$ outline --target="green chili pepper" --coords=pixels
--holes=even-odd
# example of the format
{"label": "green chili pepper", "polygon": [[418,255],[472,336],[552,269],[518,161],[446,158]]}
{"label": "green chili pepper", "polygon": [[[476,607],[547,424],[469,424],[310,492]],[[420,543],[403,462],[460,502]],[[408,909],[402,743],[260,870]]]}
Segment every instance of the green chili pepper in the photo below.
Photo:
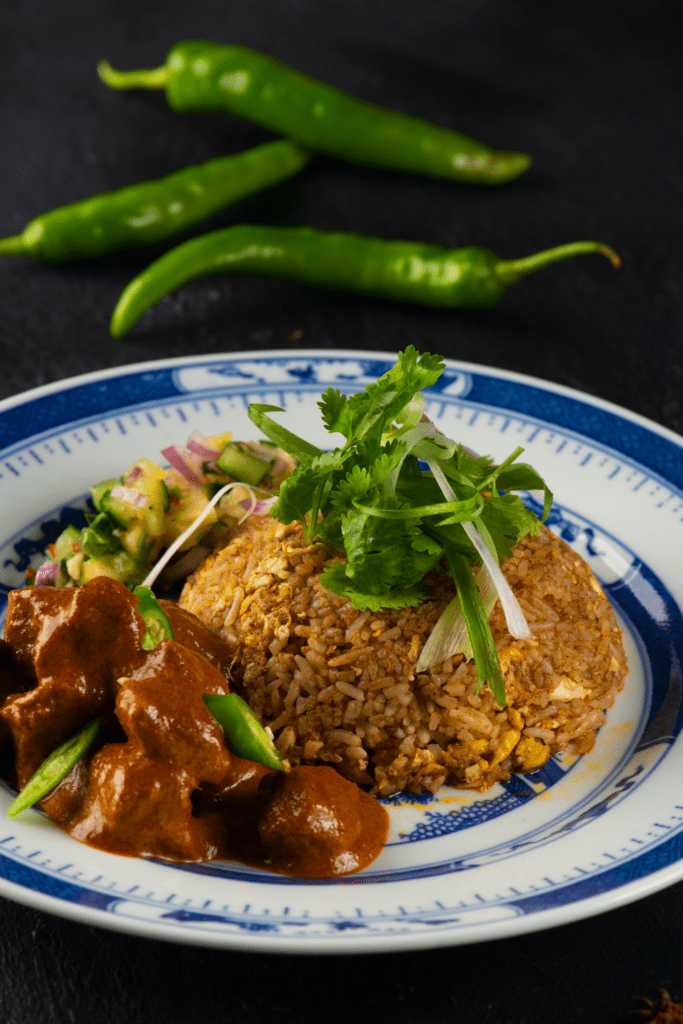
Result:
{"label": "green chili pepper", "polygon": [[272,740],[246,702],[234,692],[226,695],[204,695],[204,701],[208,709],[224,730],[228,747],[238,756],[276,770],[284,770],[284,762]]}
{"label": "green chili pepper", "polygon": [[495,151],[460,133],[369,103],[296,71],[267,56],[247,48],[199,40],[183,41],[171,49],[163,67],[121,73],[102,61],[97,68],[101,79],[114,89],[142,88],[165,89],[168,104],[178,112],[223,111],[249,120],[310,147],[356,163],[479,184],[500,184],[515,178],[528,168],[532,160],[526,154]]}
{"label": "green chili pepper", "polygon": [[60,782],[65,778],[77,762],[83,757],[94,741],[102,725],[102,717],[100,716],[87,723],[72,737],[59,746],[40,766],[7,810],[7,817],[14,817],[24,810],[32,806],[46,795]]}
{"label": "green chili pepper", "polygon": [[448,250],[440,246],[406,241],[392,241],[344,233],[326,233],[312,229],[238,225],[188,240],[157,259],[128,285],[120,297],[109,325],[112,337],[122,337],[149,307],[166,295],[192,279],[212,273],[258,274],[326,288],[353,291],[392,299],[442,307],[490,308],[498,301],[507,287],[526,275],[563,259],[599,251],[619,267],[620,259],[609,247],[597,242],[575,242],[520,259],[504,261],[488,250],[472,247]]}
{"label": "green chili pepper", "polygon": [[62,263],[72,259],[101,256],[126,249],[158,242],[183,231],[228,206],[294,175],[308,163],[311,156],[295,143],[287,140],[277,140],[241,153],[211,160],[203,164],[186,168],[161,179],[141,183],[86,199],[56,209],[32,220],[21,234],[0,240],[0,256],[29,256],[51,263]]}
{"label": "green chili pepper", "polygon": [[133,591],[134,596],[138,598],[138,609],[147,627],[141,643],[143,650],[150,651],[154,649],[165,639],[174,639],[173,629],[168,618],[161,608],[153,592],[149,587],[141,586],[136,586]]}

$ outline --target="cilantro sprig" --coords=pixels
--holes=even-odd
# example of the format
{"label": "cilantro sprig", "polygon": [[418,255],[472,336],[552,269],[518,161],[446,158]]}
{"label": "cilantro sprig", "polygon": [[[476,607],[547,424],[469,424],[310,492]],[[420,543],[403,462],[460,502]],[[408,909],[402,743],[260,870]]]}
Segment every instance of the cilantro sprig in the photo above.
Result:
{"label": "cilantro sprig", "polygon": [[[458,608],[449,608],[435,628],[457,637],[458,649],[474,657],[479,688],[488,682],[500,707],[505,705],[504,683],[488,619],[496,595],[501,598],[509,629],[516,636],[529,636],[528,626],[499,568],[523,536],[539,534],[539,521],[514,492],[520,490],[543,490],[545,519],[553,498],[541,476],[530,466],[517,461],[523,450],[519,448],[498,466],[488,456],[478,457],[441,433],[422,413],[425,404],[421,391],[434,385],[445,368],[440,357],[408,347],[394,367],[363,391],[348,397],[329,387],[318,403],[326,429],[345,438],[344,445],[325,452],[289,431],[267,414],[284,410],[269,405],[250,405],[250,418],[269,439],[298,459],[299,467],[282,485],[271,515],[287,524],[299,519],[309,544],[316,538],[345,552],[346,561],[335,562],[321,575],[321,582],[334,593],[348,598],[358,610],[416,606],[425,599],[424,576],[445,559],[456,585]],[[452,655],[447,636],[434,638],[430,639],[431,664]],[[463,644],[459,624],[464,620],[467,638]],[[428,668],[422,657],[417,668]]]}

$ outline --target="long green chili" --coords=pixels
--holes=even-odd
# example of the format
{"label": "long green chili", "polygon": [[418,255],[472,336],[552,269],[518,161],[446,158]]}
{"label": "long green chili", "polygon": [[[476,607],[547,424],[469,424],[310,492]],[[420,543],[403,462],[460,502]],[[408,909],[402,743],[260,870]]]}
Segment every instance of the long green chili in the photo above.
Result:
{"label": "long green chili", "polygon": [[278,770],[284,770],[283,759],[272,740],[246,702],[236,692],[223,695],[204,695],[204,702],[211,713],[223,728],[228,746],[237,756],[262,764],[267,767]]}
{"label": "long green chili", "polygon": [[69,260],[104,255],[165,240],[204,220],[223,209],[298,173],[311,159],[310,154],[293,141],[277,140],[240,153],[211,160],[203,164],[185,168],[160,179],[139,183],[60,207],[33,219],[21,234],[0,240],[0,256],[18,257],[29,256],[51,263],[63,263]]}
{"label": "long green chili", "polygon": [[309,228],[239,225],[190,239],[163,255],[132,280],[119,298],[110,323],[111,336],[121,338],[147,310],[167,294],[195,278],[214,273],[257,274],[320,287],[343,290],[440,307],[490,308],[499,300],[507,287],[526,275],[560,261],[587,253],[600,253],[608,257],[615,267],[620,265],[619,257],[606,245],[588,240],[560,246],[520,259],[503,261],[491,251],[477,247],[452,249],[411,241],[392,241],[346,233],[328,233]]}
{"label": "long green chili", "polygon": [[174,639],[174,633],[170,621],[159,604],[151,588],[142,585],[134,587],[133,594],[138,600],[138,610],[145,622],[146,630],[141,643],[143,650],[149,651],[154,650],[164,639]]}
{"label": "long green chili", "polygon": [[46,795],[60,782],[64,779],[79,760],[83,757],[94,741],[102,725],[102,717],[100,716],[87,723],[73,736],[62,744],[46,758],[7,810],[7,817],[13,817],[32,806]]}
{"label": "long green chili", "polygon": [[126,72],[116,71],[108,62],[100,62],[98,72],[105,84],[115,89],[164,89],[169,105],[178,112],[222,111],[247,119],[314,149],[357,163],[479,184],[500,184],[517,177],[529,167],[532,159],[523,153],[497,151],[455,131],[366,102],[281,64],[275,59],[244,47],[199,40],[178,42],[168,53],[165,64],[159,68]]}

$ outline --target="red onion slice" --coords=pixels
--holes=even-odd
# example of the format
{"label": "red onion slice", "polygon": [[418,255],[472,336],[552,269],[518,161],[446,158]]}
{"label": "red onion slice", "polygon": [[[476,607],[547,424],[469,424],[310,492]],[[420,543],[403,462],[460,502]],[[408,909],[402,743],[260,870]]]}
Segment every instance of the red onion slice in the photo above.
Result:
{"label": "red onion slice", "polygon": [[178,472],[192,483],[203,485],[205,482],[201,466],[191,454],[185,451],[180,445],[175,445],[167,448],[163,449],[161,453]]}
{"label": "red onion slice", "polygon": [[214,461],[222,454],[222,449],[212,444],[201,434],[195,429],[186,443],[186,448],[192,453],[198,456],[203,461]]}
{"label": "red onion slice", "polygon": [[252,511],[252,514],[261,516],[269,513],[274,504],[278,500],[277,496],[265,499],[257,499]]}
{"label": "red onion slice", "polygon": [[36,575],[34,581],[35,586],[55,585],[60,569],[60,562],[46,562],[37,569]]}

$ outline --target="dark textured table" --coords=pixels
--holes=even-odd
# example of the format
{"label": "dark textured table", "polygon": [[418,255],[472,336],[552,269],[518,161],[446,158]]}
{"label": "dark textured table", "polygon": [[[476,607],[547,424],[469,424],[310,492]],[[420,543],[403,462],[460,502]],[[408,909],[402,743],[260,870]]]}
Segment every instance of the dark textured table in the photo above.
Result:
{"label": "dark textured table", "polygon": [[[364,169],[320,157],[301,175],[212,219],[209,228],[241,222],[298,224],[454,245],[481,244],[509,259],[576,238],[594,238],[614,246],[624,261],[619,273],[598,255],[565,263],[519,283],[489,312],[437,311],[324,292],[255,277],[199,279],[160,303],[119,343],[107,336],[108,317],[124,284],[166,247],[54,269],[20,259],[0,262],[0,397],[86,371],[174,355],[306,347],[396,351],[407,346],[535,375],[620,404],[678,432],[683,431],[682,252],[681,25],[676,0],[549,4],[536,0],[421,0],[251,0],[243,4],[71,0],[68,5],[36,0],[0,12],[1,235],[18,233],[29,219],[52,207],[266,141],[267,131],[223,115],[174,115],[160,93],[108,91],[96,78],[95,65],[102,57],[123,68],[159,65],[173,42],[200,36],[252,46],[360,96],[459,129],[494,146],[532,152],[534,168],[518,181],[495,190]],[[653,996],[658,985],[683,1001],[683,883],[626,907],[550,931],[482,945],[426,952],[330,958],[260,956],[169,945],[89,928],[0,900],[0,1017],[9,1024],[215,1021],[342,1021],[613,1022],[623,1020],[638,996]]]}

